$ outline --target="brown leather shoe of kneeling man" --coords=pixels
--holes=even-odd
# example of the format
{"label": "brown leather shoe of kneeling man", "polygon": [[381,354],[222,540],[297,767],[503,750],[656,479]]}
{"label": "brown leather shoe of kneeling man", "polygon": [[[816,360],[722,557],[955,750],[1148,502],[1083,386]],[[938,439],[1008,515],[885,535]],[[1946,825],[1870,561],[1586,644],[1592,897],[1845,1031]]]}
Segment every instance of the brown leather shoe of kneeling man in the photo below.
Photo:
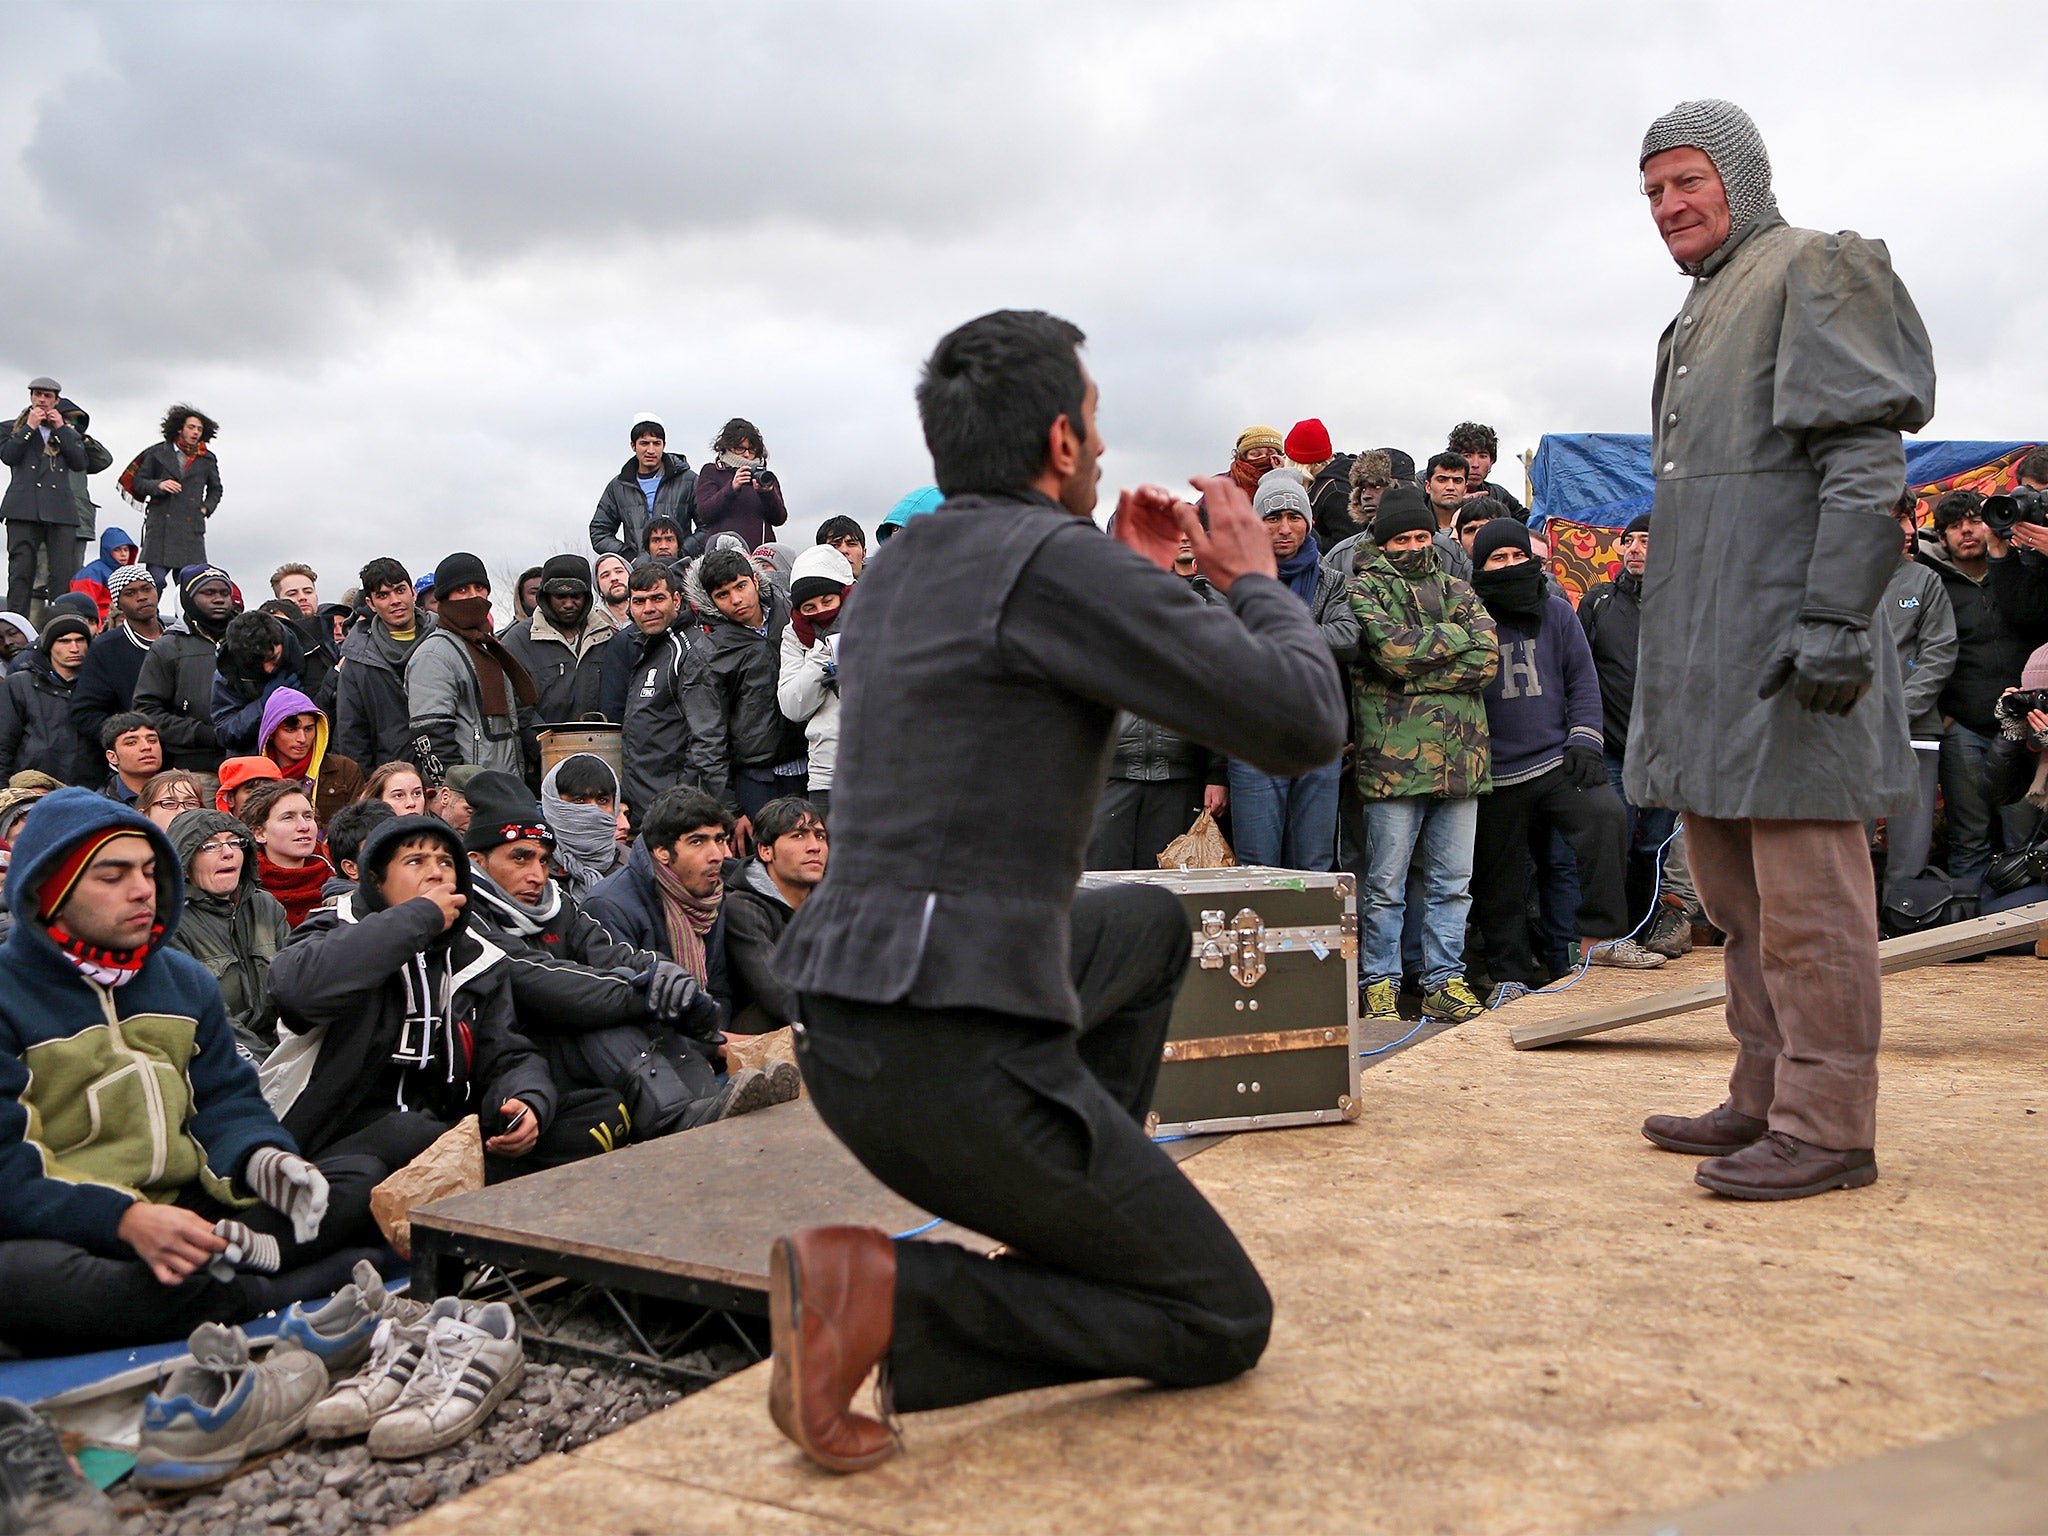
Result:
{"label": "brown leather shoe of kneeling man", "polygon": [[771,1251],[769,1291],[773,1355],[769,1405],[775,1425],[820,1467],[843,1473],[864,1470],[887,1460],[900,1450],[900,1441],[890,1425],[851,1410],[852,1399],[870,1371],[886,1357],[892,1334],[896,1264],[893,1244],[887,1235],[873,1228],[841,1226],[810,1229],[776,1240]]}
{"label": "brown leather shoe of kneeling man", "polygon": [[1702,1115],[1688,1118],[1671,1115],[1652,1115],[1643,1122],[1642,1134],[1657,1146],[1670,1151],[1708,1157],[1736,1152],[1762,1138],[1768,1129],[1767,1121],[1737,1113],[1726,1101]]}
{"label": "brown leather shoe of kneeling man", "polygon": [[1875,1182],[1878,1172],[1872,1149],[1835,1150],[1818,1147],[1786,1133],[1773,1130],[1742,1151],[1700,1163],[1695,1182],[1721,1195],[1747,1200],[1782,1200],[1800,1198],[1837,1189],[1861,1188]]}

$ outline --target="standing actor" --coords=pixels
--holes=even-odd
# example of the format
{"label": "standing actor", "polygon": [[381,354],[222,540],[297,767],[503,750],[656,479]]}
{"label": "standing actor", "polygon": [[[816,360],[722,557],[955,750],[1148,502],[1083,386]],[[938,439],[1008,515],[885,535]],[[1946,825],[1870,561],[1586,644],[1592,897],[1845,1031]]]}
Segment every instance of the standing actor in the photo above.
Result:
{"label": "standing actor", "polygon": [[[891,1428],[849,1406],[868,1369],[885,1360],[895,1410],[925,1410],[1059,1382],[1134,1375],[1175,1387],[1223,1382],[1256,1364],[1270,1330],[1271,1298],[1226,1224],[1141,1130],[1190,942],[1179,900],[1157,886],[1125,885],[1074,895],[1118,709],[1128,709],[1271,774],[1301,774],[1336,757],[1346,712],[1337,670],[1305,604],[1276,579],[1272,548],[1243,488],[1224,476],[1201,481],[1210,525],[1156,486],[1123,495],[1113,542],[1092,525],[1101,442],[1077,328],[1043,313],[995,312],[944,337],[925,367],[917,398],[944,506],[906,526],[861,584],[845,629],[833,858],[824,881],[793,918],[776,960],[801,1002],[803,1071],[822,1117],[868,1170],[911,1201],[1009,1245],[1001,1259],[855,1227],[816,1228],[777,1240],[771,1256],[772,1416],[814,1462],[843,1472],[875,1465],[897,1449]],[[1184,534],[1224,603],[1206,604],[1168,570]]]}
{"label": "standing actor", "polygon": [[1727,1020],[1739,1046],[1728,1101],[1699,1117],[1651,1116],[1643,1133],[1662,1148],[1704,1155],[1697,1182],[1738,1199],[1787,1199],[1873,1183],[1881,983],[1872,870],[1862,820],[1912,810],[1918,795],[1896,649],[1874,615],[1898,560],[1899,534],[1889,512],[1905,474],[1900,432],[1917,430],[1933,415],[1935,375],[1926,331],[1881,242],[1788,227],[1774,203],[1768,157],[1753,122],[1731,102],[1685,102],[1652,124],[1640,153],[1641,182],[1660,235],[1693,286],[1660,343],[1653,392],[1656,538],[1645,571],[1636,694],[1624,768],[1628,802],[1683,810],[1692,873],[1710,918],[1726,932]]}

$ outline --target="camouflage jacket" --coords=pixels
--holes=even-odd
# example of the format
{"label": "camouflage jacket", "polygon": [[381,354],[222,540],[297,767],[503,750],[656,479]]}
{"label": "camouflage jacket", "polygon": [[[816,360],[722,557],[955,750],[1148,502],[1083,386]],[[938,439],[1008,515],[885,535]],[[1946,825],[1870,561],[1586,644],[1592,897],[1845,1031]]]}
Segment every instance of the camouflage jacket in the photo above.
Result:
{"label": "camouflage jacket", "polygon": [[1355,544],[1349,601],[1360,622],[1361,636],[1353,679],[1356,784],[1366,801],[1420,795],[1465,799],[1491,789],[1489,734],[1482,691],[1499,667],[1495,627],[1469,584],[1442,571],[1439,554],[1430,549],[1424,571],[1412,580],[1396,570],[1369,537]]}

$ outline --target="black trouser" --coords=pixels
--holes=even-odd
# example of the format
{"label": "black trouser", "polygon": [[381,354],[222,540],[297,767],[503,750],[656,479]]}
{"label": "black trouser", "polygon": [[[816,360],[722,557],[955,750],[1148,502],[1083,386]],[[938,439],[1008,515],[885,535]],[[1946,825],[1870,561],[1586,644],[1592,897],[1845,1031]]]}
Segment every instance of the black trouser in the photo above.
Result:
{"label": "black trouser", "polygon": [[879,1006],[805,994],[798,1056],[821,1118],[876,1178],[928,1211],[1005,1243],[1011,1251],[995,1261],[950,1244],[899,1240],[890,1375],[897,1409],[926,1410],[1055,1383],[1130,1376],[1178,1387],[1220,1383],[1256,1365],[1268,1338],[1272,1302],[1256,1270],[1221,1217],[1142,1130],[1172,1006],[1189,960],[1189,927],[1178,899],[1158,887],[1123,885],[1080,893],[1073,909],[1073,973],[1084,1011],[1082,1029],[983,1010]]}
{"label": "black trouser", "polygon": [[829,788],[809,788],[805,793],[819,817],[829,819],[830,792]]}
{"label": "black trouser", "polygon": [[1578,932],[1587,938],[1615,938],[1629,932],[1625,890],[1627,820],[1623,804],[1606,783],[1584,790],[1573,788],[1561,767],[1529,781],[1496,789],[1480,798],[1472,883],[1473,915],[1489,979],[1539,985],[1543,979],[1531,951],[1526,903],[1532,872],[1528,838],[1532,822],[1544,822],[1561,832],[1576,858],[1579,891]]}
{"label": "black trouser", "polygon": [[[28,616],[33,593],[41,589],[48,598],[67,592],[73,575],[80,568],[78,531],[76,525],[8,520],[6,524],[8,548],[7,609]],[[39,589],[36,582],[38,552],[44,556],[47,566],[47,582]]]}
{"label": "black trouser", "polygon": [[752,821],[768,803],[776,799],[791,796],[804,797],[808,780],[802,775],[778,776],[764,768],[741,768],[732,777],[732,789],[741,814]]}
{"label": "black trouser", "polygon": [[[175,1341],[203,1322],[239,1323],[297,1300],[329,1294],[347,1282],[352,1265],[364,1256],[381,1256],[386,1248],[369,1212],[372,1188],[433,1141],[428,1118],[393,1116],[336,1143],[314,1161],[329,1181],[329,1206],[318,1235],[305,1245],[294,1241],[290,1218],[261,1204],[235,1210],[221,1205],[194,1183],[176,1201],[212,1221],[228,1216],[279,1241],[281,1269],[271,1276],[246,1271],[223,1283],[202,1270],[175,1286],[163,1285],[139,1257],[108,1258],[60,1241],[29,1239],[0,1242],[0,1338],[30,1354],[56,1354]],[[401,1118],[424,1124],[393,1124]]]}
{"label": "black trouser", "polygon": [[1113,779],[1108,782],[1099,801],[1084,863],[1091,870],[1146,870],[1159,868],[1158,857],[1173,840],[1188,832],[1203,805],[1205,783],[1195,779],[1148,781]]}

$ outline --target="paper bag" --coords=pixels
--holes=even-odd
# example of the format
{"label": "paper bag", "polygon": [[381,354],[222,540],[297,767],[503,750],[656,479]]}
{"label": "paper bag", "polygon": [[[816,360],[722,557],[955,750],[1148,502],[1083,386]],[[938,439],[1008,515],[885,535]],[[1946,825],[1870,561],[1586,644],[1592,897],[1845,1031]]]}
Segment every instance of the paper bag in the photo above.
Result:
{"label": "paper bag", "polygon": [[371,1214],[393,1248],[403,1257],[410,1259],[410,1217],[413,1210],[440,1198],[482,1189],[485,1181],[482,1139],[477,1115],[469,1115],[435,1141],[414,1160],[385,1179],[371,1193]]}
{"label": "paper bag", "polygon": [[1237,861],[1210,813],[1204,809],[1199,815],[1188,832],[1170,842],[1158,857],[1159,867],[1167,870],[1235,867]]}
{"label": "paper bag", "polygon": [[793,1034],[789,1026],[759,1035],[729,1034],[726,1039],[726,1052],[729,1073],[750,1067],[764,1071],[776,1061],[795,1062]]}

